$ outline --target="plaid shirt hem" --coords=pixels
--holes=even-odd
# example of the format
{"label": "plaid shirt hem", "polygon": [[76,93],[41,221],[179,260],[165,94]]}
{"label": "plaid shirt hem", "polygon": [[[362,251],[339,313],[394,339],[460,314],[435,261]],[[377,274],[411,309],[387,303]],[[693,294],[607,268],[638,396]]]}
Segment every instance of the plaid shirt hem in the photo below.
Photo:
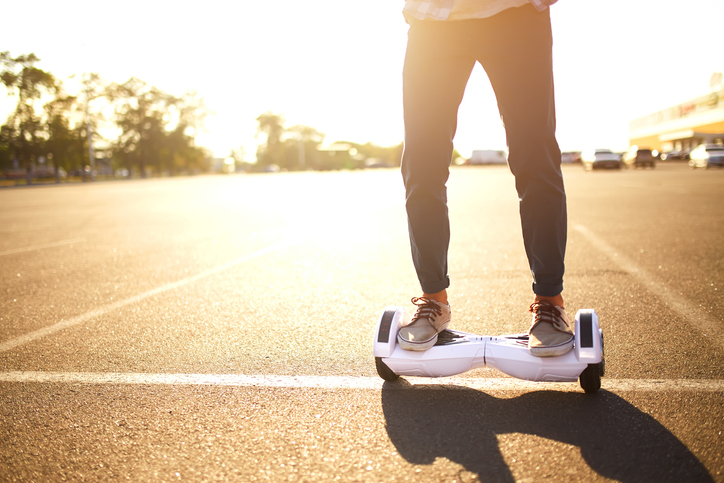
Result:
{"label": "plaid shirt hem", "polygon": [[410,15],[415,18],[422,20],[428,19],[437,20],[446,20],[452,11],[453,3],[454,0],[406,0],[403,11],[406,15]]}
{"label": "plaid shirt hem", "polygon": [[[406,0],[403,11],[405,14],[421,20],[429,19],[434,20],[447,20],[452,12],[454,0]],[[532,5],[539,11],[543,11],[551,5],[557,2],[557,0],[529,0]]]}
{"label": "plaid shirt hem", "polygon": [[557,2],[557,0],[529,0],[532,5],[539,11],[542,11]]}

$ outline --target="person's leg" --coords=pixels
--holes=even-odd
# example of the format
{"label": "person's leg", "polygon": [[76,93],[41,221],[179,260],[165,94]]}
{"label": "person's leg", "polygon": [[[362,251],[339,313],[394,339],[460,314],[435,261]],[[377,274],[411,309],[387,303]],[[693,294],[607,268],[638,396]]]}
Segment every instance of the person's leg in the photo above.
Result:
{"label": "person's leg", "polygon": [[488,45],[494,46],[480,52],[480,59],[491,81],[505,127],[509,151],[509,166],[515,177],[520,203],[520,214],[525,248],[533,278],[533,291],[538,297],[548,298],[560,296],[563,288],[564,261],[567,233],[566,199],[561,169],[561,153],[555,137],[555,113],[551,50],[552,42],[548,11],[538,12],[531,6],[508,9],[490,20],[496,19],[495,28],[488,30]]}
{"label": "person's leg", "polygon": [[453,140],[457,123],[457,111],[475,60],[458,51],[461,41],[454,26],[447,22],[415,21],[410,27],[403,74],[403,100],[405,131],[405,141],[401,168],[406,191],[406,207],[413,262],[423,292],[430,295],[439,293],[449,287],[447,256],[450,235],[447,205],[446,185],[453,149]]}
{"label": "person's leg", "polygon": [[573,346],[573,331],[564,309],[562,296],[567,226],[566,199],[561,168],[561,154],[555,136],[555,113],[552,65],[552,38],[548,11],[538,12],[531,6],[508,9],[492,19],[495,23],[485,34],[487,47],[479,52],[479,57],[491,81],[505,127],[509,151],[509,166],[515,177],[520,203],[520,214],[525,248],[533,278],[534,302],[529,309],[534,315],[530,330],[529,345],[532,354],[538,356],[553,356],[567,353]]}
{"label": "person's leg", "polygon": [[405,130],[405,143],[401,168],[406,192],[406,206],[413,263],[423,292],[423,297],[412,298],[417,310],[411,321],[398,332],[398,343],[405,350],[426,350],[437,342],[437,334],[449,325],[451,318],[446,289],[449,285],[447,258],[450,234],[447,206],[446,186],[453,149],[452,143],[457,123],[457,111],[475,61],[461,50],[465,43],[454,26],[447,22],[413,21],[410,27],[403,74],[403,99]]}

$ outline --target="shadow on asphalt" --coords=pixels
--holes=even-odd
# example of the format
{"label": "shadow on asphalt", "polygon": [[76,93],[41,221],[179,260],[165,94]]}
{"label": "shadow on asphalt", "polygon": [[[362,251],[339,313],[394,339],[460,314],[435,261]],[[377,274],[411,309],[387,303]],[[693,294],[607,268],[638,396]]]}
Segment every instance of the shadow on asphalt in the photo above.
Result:
{"label": "shadow on asphalt", "polygon": [[389,437],[400,455],[412,464],[431,464],[439,457],[446,458],[463,466],[466,470],[477,474],[482,481],[515,481],[500,451],[496,435],[511,433],[529,434],[579,447],[582,456],[593,471],[604,477],[624,482],[713,481],[712,477],[700,461],[670,432],[653,418],[613,393],[603,390],[593,395],[544,391],[529,393],[510,399],[500,399],[470,388],[449,386],[442,390],[440,386],[412,385],[402,379],[392,383],[384,383],[382,391],[382,405]]}

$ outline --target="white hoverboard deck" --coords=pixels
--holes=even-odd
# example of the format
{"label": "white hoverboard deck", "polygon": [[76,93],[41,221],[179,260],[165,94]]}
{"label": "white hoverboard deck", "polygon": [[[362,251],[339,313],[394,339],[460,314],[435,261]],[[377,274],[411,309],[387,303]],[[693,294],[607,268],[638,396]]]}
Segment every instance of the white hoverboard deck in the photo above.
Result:
{"label": "white hoverboard deck", "polygon": [[574,382],[580,378],[581,385],[586,392],[594,392],[600,388],[600,378],[604,372],[603,349],[603,337],[596,312],[590,309],[579,310],[575,319],[575,340],[573,350],[561,356],[549,357],[537,357],[530,355],[527,345],[528,337],[527,333],[495,336],[478,335],[452,330],[445,330],[439,334],[437,344],[426,351],[405,351],[397,344],[397,331],[410,317],[403,307],[389,307],[383,311],[376,330],[373,350],[379,375],[390,382],[400,376],[441,377],[459,374],[475,368],[490,367],[517,378],[533,381],[564,382]]}

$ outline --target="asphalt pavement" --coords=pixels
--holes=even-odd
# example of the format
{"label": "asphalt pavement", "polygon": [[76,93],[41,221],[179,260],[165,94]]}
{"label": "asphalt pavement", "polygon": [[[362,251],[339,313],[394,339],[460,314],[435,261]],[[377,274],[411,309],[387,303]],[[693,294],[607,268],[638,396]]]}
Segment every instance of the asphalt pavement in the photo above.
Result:
{"label": "asphalt pavement", "polygon": [[[405,377],[390,384],[377,376],[371,350],[376,323],[385,306],[405,305],[419,292],[409,252],[401,176],[395,169],[342,172],[202,176],[0,189],[0,481],[524,481],[724,481],[724,255],[724,170],[691,170],[683,164],[660,163],[655,169],[585,172],[579,165],[564,165],[569,211],[569,237],[564,295],[570,315],[583,307],[597,310],[605,336],[606,372],[599,392],[586,395],[576,383],[524,382],[485,368],[448,378],[432,379]],[[531,280],[523,249],[513,177],[505,167],[454,167],[448,184],[452,239],[450,253],[452,328],[480,334],[522,333],[528,328]]]}

